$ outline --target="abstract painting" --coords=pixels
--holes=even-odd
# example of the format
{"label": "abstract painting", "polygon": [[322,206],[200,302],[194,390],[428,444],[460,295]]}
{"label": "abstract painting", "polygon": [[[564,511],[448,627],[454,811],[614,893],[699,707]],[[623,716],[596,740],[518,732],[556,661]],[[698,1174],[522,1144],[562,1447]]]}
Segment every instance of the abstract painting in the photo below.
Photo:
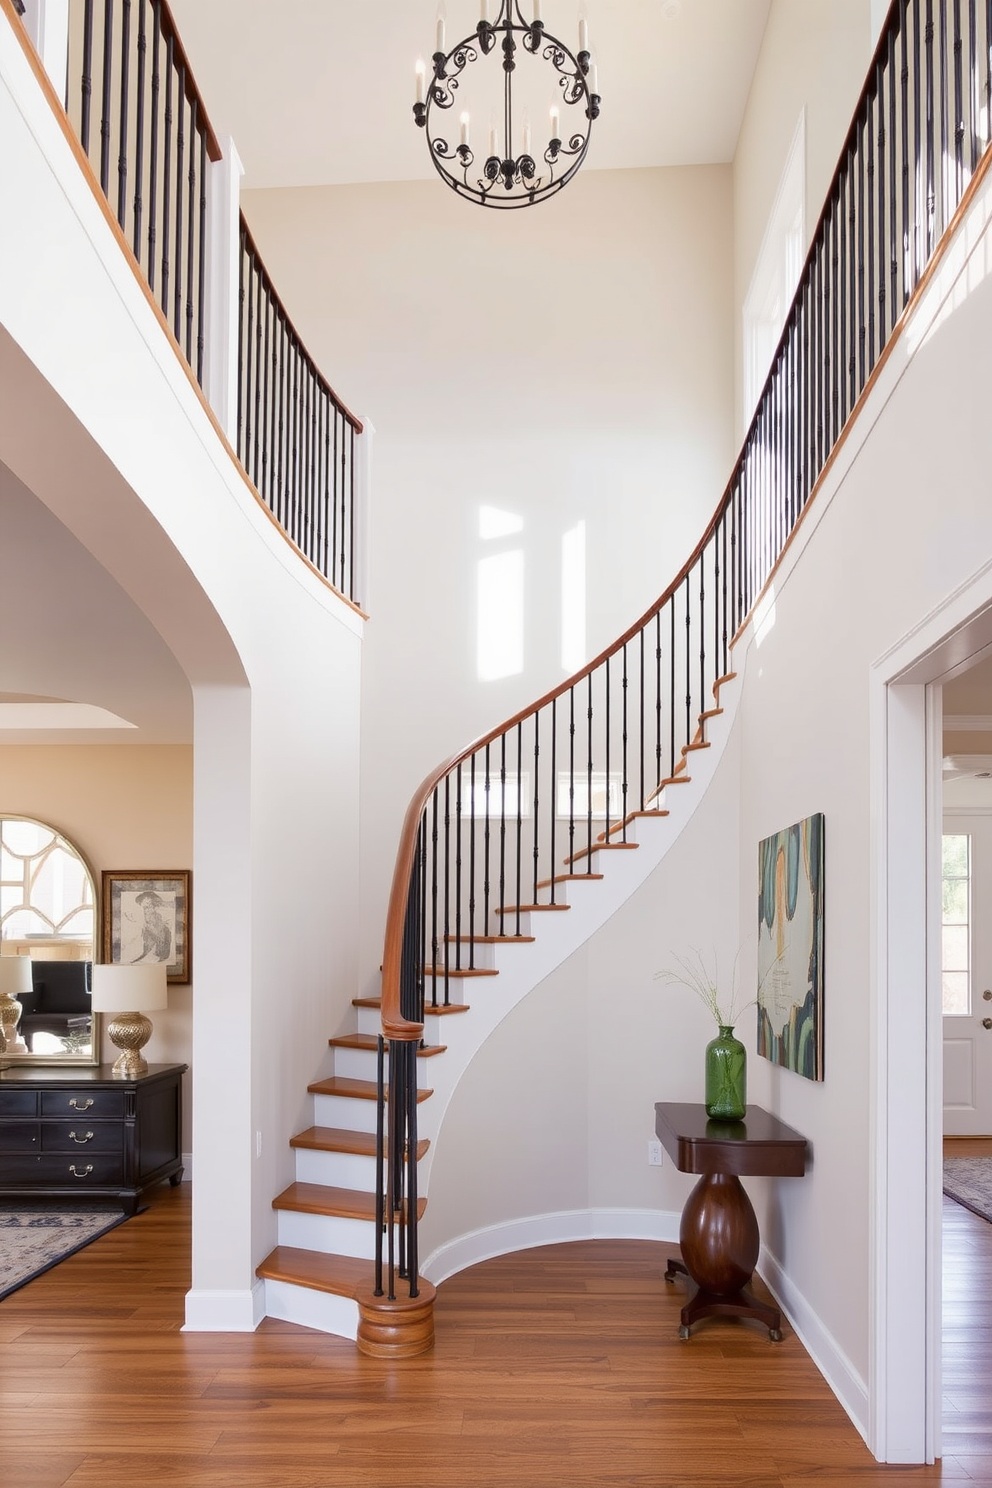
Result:
{"label": "abstract painting", "polygon": [[758,860],[758,1054],[813,1081],[823,1079],[824,824],[824,815],[819,812],[759,842]]}

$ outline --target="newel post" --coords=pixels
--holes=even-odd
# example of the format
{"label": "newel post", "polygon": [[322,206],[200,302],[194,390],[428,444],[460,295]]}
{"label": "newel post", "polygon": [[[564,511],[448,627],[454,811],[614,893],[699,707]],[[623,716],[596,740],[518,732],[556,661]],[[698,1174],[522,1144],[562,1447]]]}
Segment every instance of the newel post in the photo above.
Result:
{"label": "newel post", "polygon": [[205,351],[203,391],[231,445],[237,450],[238,380],[240,213],[240,184],[244,169],[232,138],[227,135],[220,137],[221,159],[209,166],[207,303],[208,323]]}
{"label": "newel post", "polygon": [[23,20],[27,32],[59,98],[66,102],[69,25],[69,0],[23,0]]}

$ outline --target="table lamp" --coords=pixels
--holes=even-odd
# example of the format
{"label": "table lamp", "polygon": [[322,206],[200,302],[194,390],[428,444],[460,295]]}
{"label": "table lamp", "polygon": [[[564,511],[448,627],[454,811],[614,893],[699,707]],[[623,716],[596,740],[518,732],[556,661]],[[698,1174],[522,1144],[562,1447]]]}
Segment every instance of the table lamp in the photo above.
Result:
{"label": "table lamp", "polygon": [[29,955],[0,956],[0,1052],[14,1053],[27,1052],[26,1043],[17,1035],[17,1025],[23,1012],[20,997],[33,991],[31,960]]}
{"label": "table lamp", "polygon": [[152,1023],[144,1013],[167,1008],[167,971],[164,963],[95,965],[92,974],[92,1007],[95,1012],[110,1013],[114,1015],[107,1028],[110,1040],[121,1052],[112,1069],[113,1076],[128,1078],[147,1073],[148,1065],[141,1052],[152,1034]]}

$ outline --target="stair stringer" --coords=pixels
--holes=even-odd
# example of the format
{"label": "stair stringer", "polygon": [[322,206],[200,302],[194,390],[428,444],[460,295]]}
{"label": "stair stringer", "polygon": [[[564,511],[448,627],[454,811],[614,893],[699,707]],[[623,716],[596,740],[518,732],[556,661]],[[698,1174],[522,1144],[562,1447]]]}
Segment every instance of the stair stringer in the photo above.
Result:
{"label": "stair stringer", "polygon": [[[719,714],[706,717],[705,729],[710,747],[693,750],[677,782],[648,804],[666,815],[634,815],[625,834],[637,851],[593,850],[590,876],[578,872],[556,881],[556,903],[569,905],[567,913],[521,912],[519,928],[514,914],[511,932],[534,939],[497,941],[478,948],[476,960],[499,974],[452,980],[453,1000],[471,1003],[464,1015],[439,1017],[427,1008],[426,1041],[444,1043],[444,1052],[421,1062],[430,1069],[418,1074],[418,1084],[430,1085],[431,1097],[418,1104],[418,1139],[430,1142],[418,1165],[419,1194],[426,1198],[437,1139],[454,1092],[490,1035],[523,999],[604,926],[651,875],[687,829],[719,767],[733,730],[741,696],[742,676],[725,680],[719,688]],[[264,1279],[266,1315],[354,1339],[359,1323],[358,1303],[353,1297],[334,1295],[289,1281]],[[311,1251],[359,1256],[371,1254],[372,1236],[359,1233],[362,1221],[337,1222],[319,1215],[279,1214],[279,1244]],[[329,1154],[323,1175],[312,1154],[298,1153],[297,1178],[305,1182],[342,1182],[345,1163]],[[374,1080],[374,1054],[335,1050],[335,1073]],[[333,1121],[369,1132],[373,1113],[364,1102],[353,1102],[355,1116],[329,1116],[322,1096],[315,1096],[315,1122]],[[441,1279],[460,1267],[451,1264],[457,1237],[423,1259],[420,1270],[425,1279]],[[378,1008],[358,1008],[359,1032],[378,1032]],[[645,1238],[663,1238],[653,1232],[659,1216],[637,1216]]]}

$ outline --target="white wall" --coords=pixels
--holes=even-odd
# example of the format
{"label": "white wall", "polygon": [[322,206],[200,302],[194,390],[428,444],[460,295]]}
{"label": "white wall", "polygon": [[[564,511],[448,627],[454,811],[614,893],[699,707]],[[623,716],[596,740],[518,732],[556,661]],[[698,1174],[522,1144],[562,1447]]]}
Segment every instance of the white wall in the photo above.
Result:
{"label": "white wall", "polygon": [[870,0],[773,0],[740,131],[733,166],[734,241],[733,298],[736,382],[734,413],[738,445],[742,436],[742,310],[800,113],[805,109],[806,145],[806,186],[805,219],[808,240],[812,237],[866,75],[875,38]]}
{"label": "white wall", "polygon": [[[194,1287],[187,1314],[195,1326],[251,1327],[255,1267],[275,1235],[271,1199],[292,1171],[287,1140],[300,1121],[307,1081],[327,1068],[326,1038],[355,987],[357,797],[361,621],[300,563],[251,495],[166,339],[4,17],[0,21],[0,200],[15,231],[0,236],[0,460],[84,545],[146,616],[184,670],[193,692],[194,975],[193,1027]],[[262,1156],[255,1159],[253,1133],[262,1135]]]}
{"label": "white wall", "polygon": [[[586,655],[595,655],[651,604],[694,545],[723,488],[731,454],[731,224],[729,168],[581,172],[565,193],[534,211],[486,212],[458,199],[440,183],[245,192],[245,215],[304,339],[350,406],[372,412],[376,426],[370,607],[363,710],[363,989],[373,989],[381,956],[384,905],[402,815],[413,789],[433,765],[561,680],[561,540],[581,520],[588,544]],[[481,681],[476,666],[476,587],[479,561],[497,547],[522,549],[526,566],[523,669],[501,681]],[[487,504],[522,519],[520,536],[500,544],[479,540],[479,508]]]}

